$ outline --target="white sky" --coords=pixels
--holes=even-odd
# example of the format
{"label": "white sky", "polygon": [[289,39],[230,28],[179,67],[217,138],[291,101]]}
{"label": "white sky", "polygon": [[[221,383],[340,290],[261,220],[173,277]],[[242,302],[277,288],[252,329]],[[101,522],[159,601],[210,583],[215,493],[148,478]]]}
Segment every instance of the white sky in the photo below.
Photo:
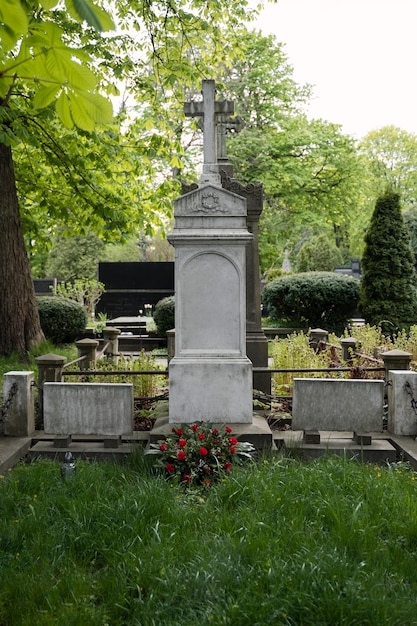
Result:
{"label": "white sky", "polygon": [[261,17],[252,27],[261,29],[265,34],[272,33],[285,45],[284,49],[294,70],[294,77],[298,84],[310,83],[315,87],[309,111],[310,117],[319,118],[342,125],[344,132],[360,138],[370,131],[388,125],[394,125],[404,130],[417,134],[417,0],[279,0],[275,6],[267,2]]}

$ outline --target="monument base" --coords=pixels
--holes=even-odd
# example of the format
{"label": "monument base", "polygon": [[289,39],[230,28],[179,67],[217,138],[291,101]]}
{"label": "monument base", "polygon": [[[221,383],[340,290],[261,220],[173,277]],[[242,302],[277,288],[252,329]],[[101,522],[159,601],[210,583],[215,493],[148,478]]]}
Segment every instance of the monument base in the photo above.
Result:
{"label": "monument base", "polygon": [[[270,451],[276,449],[273,440],[273,434],[266,419],[262,416],[254,414],[251,424],[241,423],[233,423],[231,427],[233,431],[233,436],[237,437],[239,441],[251,443],[257,451],[261,450]],[[173,426],[167,415],[162,414],[157,419],[154,426],[150,432],[149,443],[155,443],[171,435]],[[213,423],[212,425],[220,430],[225,424]],[[179,422],[175,425],[180,426],[182,422]]]}
{"label": "monument base", "polygon": [[169,370],[169,423],[192,423],[198,421],[207,421],[213,423],[252,423],[252,364],[247,357],[229,358],[205,358],[175,357],[170,361]]}

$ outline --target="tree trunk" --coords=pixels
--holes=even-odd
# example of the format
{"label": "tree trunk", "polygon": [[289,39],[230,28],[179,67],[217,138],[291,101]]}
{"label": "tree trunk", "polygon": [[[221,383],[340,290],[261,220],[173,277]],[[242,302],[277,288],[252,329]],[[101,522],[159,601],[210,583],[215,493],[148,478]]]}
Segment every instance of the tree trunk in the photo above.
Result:
{"label": "tree trunk", "polygon": [[44,337],[40,324],[38,311],[29,262],[26,252],[16,190],[12,153],[11,148],[0,143],[0,235],[1,239],[0,248],[0,354],[7,356],[14,352],[24,355],[35,345],[41,342]]}

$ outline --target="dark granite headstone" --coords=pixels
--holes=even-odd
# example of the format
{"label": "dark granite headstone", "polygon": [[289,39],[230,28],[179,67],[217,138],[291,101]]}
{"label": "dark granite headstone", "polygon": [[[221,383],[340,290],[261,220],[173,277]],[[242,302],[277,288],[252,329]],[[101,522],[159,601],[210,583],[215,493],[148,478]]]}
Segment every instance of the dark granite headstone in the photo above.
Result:
{"label": "dark granite headstone", "polygon": [[38,296],[51,296],[53,295],[57,285],[57,281],[56,277],[51,279],[34,279],[33,281],[35,293]]}
{"label": "dark granite headstone", "polygon": [[125,316],[138,316],[141,309],[145,315],[145,304],[151,304],[153,309],[158,301],[165,297],[174,295],[174,262],[103,262],[99,263],[98,280],[105,285],[105,290],[96,308],[97,313],[105,313],[110,318]]}

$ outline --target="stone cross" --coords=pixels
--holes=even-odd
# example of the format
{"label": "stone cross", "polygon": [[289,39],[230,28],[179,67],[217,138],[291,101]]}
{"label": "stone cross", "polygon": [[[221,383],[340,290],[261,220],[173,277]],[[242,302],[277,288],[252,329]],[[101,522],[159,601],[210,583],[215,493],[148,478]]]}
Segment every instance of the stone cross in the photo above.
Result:
{"label": "stone cross", "polygon": [[217,157],[219,161],[227,161],[226,146],[226,135],[228,131],[230,132],[239,133],[245,126],[244,120],[240,116],[232,117],[224,115],[220,115],[217,121]]}
{"label": "stone cross", "polygon": [[197,102],[192,101],[184,103],[184,112],[187,117],[203,117],[203,125],[204,157],[202,176],[199,183],[210,183],[221,186],[221,182],[217,158],[217,139],[216,116],[232,116],[234,113],[234,103],[226,100],[220,101],[215,100],[215,80],[202,80],[202,88],[203,102]]}

